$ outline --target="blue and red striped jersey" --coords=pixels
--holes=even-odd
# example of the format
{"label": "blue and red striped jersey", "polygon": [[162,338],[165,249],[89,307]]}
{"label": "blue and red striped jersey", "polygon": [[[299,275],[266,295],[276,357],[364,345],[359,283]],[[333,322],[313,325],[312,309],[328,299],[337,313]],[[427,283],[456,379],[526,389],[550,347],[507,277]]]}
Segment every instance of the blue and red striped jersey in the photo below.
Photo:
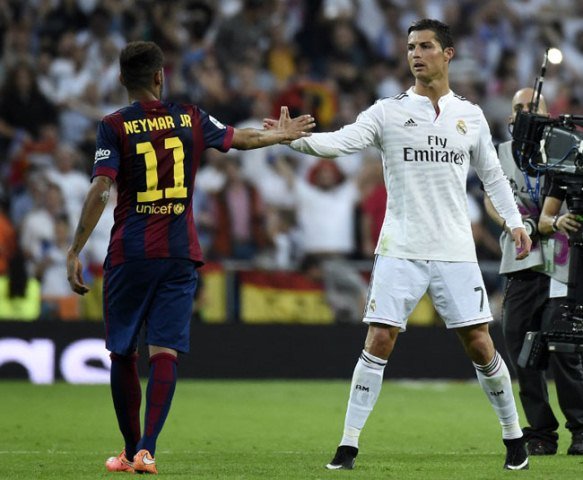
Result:
{"label": "blue and red striped jersey", "polygon": [[207,148],[215,148],[224,152],[230,149],[234,130],[231,126],[225,126],[195,105],[177,104],[160,101],[136,102],[103,118],[98,127],[95,160],[92,177],[103,175],[117,182],[118,195],[106,264],[111,267],[131,260],[155,258],[187,258],[201,264],[203,260],[193,217],[192,201],[195,176],[200,163],[201,153]]}

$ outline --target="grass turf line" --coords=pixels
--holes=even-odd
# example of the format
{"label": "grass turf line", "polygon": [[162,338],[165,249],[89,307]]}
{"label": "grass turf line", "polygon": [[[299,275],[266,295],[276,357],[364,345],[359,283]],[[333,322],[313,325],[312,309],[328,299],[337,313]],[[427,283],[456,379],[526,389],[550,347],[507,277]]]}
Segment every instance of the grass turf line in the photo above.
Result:
{"label": "grass turf line", "polygon": [[[570,434],[561,428],[558,456],[532,458],[530,471],[508,472],[503,470],[504,452],[497,419],[477,383],[385,382],[379,401],[361,438],[361,451],[354,471],[328,472],[323,467],[332,457],[341,433],[349,385],[349,381],[188,381],[180,380],[171,412],[159,441],[156,457],[161,475],[168,479],[349,479],[498,479],[509,475],[532,479],[581,479],[583,457],[566,456]],[[1,382],[0,387],[0,479],[65,479],[124,478],[128,474],[108,474],[104,467],[105,458],[118,454],[123,446],[114,415],[108,386],[73,386],[65,384],[34,386],[24,382]],[[556,397],[551,386],[552,401],[556,407]]]}

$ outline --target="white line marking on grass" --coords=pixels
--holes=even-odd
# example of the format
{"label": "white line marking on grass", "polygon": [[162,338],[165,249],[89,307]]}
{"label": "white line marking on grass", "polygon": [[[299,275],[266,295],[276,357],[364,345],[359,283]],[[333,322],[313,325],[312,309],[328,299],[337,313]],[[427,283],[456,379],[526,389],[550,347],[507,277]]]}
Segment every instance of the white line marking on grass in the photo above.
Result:
{"label": "white line marking on grass", "polygon": [[22,455],[37,454],[44,453],[40,451],[11,451],[7,450],[5,451],[0,451],[0,454],[15,455]]}

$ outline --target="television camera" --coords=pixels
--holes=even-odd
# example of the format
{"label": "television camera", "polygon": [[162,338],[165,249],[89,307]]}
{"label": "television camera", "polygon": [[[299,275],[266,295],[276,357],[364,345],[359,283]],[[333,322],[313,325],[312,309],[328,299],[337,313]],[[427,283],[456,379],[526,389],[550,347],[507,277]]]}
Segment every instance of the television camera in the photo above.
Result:
{"label": "television camera", "polygon": [[[512,146],[516,164],[524,173],[532,176],[550,173],[565,191],[567,207],[570,213],[583,217],[583,131],[577,127],[583,127],[583,115],[560,115],[554,118],[537,113],[548,57],[548,49],[542,65],[541,74],[536,80],[532,102],[528,112],[520,112],[517,116],[512,134]],[[521,367],[526,368],[544,369],[548,365],[549,352],[583,352],[583,283],[581,278],[583,270],[583,227],[569,235],[570,255],[567,297],[562,305],[560,318],[555,319],[547,331],[527,332],[518,362]]]}

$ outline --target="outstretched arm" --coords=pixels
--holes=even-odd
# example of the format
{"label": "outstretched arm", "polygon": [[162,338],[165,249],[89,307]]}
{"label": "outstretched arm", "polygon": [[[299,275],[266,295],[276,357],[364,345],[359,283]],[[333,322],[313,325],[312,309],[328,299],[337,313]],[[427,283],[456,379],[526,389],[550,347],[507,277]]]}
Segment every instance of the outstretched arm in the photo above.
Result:
{"label": "outstretched arm", "polygon": [[288,143],[296,139],[308,136],[310,135],[309,131],[315,127],[314,118],[310,115],[303,115],[290,119],[287,107],[281,107],[281,117],[286,117],[286,122],[279,122],[279,124],[273,128],[260,130],[251,128],[239,129],[234,129],[232,147],[238,149],[245,150],[258,148],[281,143]]}
{"label": "outstretched arm", "polygon": [[89,291],[89,287],[84,284],[82,273],[82,265],[79,259],[79,254],[90,236],[99,220],[108,201],[110,189],[113,182],[109,177],[103,176],[96,176],[93,181],[84,203],[76,231],[71,245],[67,253],[67,277],[72,290],[76,293],[83,295]]}
{"label": "outstretched arm", "polygon": [[[334,157],[351,154],[372,146],[380,148],[381,138],[381,127],[384,123],[384,112],[381,104],[377,103],[360,114],[354,123],[333,132],[316,133],[308,138],[301,138],[291,142],[290,147],[301,152],[320,157]],[[264,118],[263,123],[264,128],[268,129],[280,127],[287,120],[281,116],[279,120]]]}

